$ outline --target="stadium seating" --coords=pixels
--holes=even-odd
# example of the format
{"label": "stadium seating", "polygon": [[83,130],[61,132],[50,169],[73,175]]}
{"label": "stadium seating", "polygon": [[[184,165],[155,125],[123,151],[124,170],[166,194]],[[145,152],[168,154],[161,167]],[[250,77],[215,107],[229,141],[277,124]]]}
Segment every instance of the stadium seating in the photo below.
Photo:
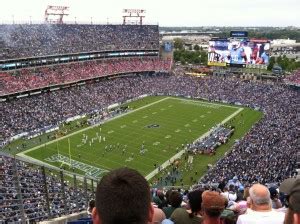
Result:
{"label": "stadium seating", "polygon": [[[21,222],[23,209],[24,211],[25,219],[31,222],[34,222],[69,214],[86,210],[87,206],[87,202],[92,196],[92,192],[88,191],[87,196],[85,193],[85,189],[78,187],[71,186],[70,182],[65,179],[62,186],[60,174],[53,170],[48,170],[47,168],[44,174],[41,167],[2,155],[0,155],[0,178],[1,182],[0,199],[0,224],[3,219],[5,223],[14,222]],[[49,212],[47,209],[47,204],[49,201]]]}
{"label": "stadium seating", "polygon": [[[96,83],[33,96],[1,103],[1,122],[0,133],[5,140],[17,134],[57,124],[69,118],[77,115],[88,114],[112,104],[134,98],[144,94],[150,94],[181,95],[207,99],[213,101],[218,100],[230,103],[237,103],[264,111],[264,118],[254,126],[248,134],[236,144],[231,152],[217,163],[201,181],[205,183],[210,182],[218,182],[223,179],[229,179],[238,174],[248,173],[242,177],[244,182],[251,183],[257,181],[264,183],[279,182],[288,177],[294,175],[296,163],[296,158],[289,155],[296,155],[297,145],[297,131],[296,112],[300,97],[297,91],[281,85],[261,83],[249,83],[236,79],[221,79],[216,77],[200,78],[182,75],[171,75],[166,74],[153,76],[139,76],[125,77],[107,80]],[[249,171],[248,167],[253,167]]]}
{"label": "stadium seating", "polygon": [[295,74],[290,75],[284,79],[285,83],[289,84],[290,85],[298,86],[299,88],[300,84],[300,70],[299,70],[294,73]]}
{"label": "stadium seating", "polygon": [[[260,110],[264,113],[263,117],[243,138],[239,139],[228,154],[217,162],[199,182],[195,187],[212,188],[206,184],[228,183],[235,175],[243,186],[249,186],[256,182],[267,184],[274,183],[277,187],[285,178],[295,176],[295,170],[299,164],[298,141],[297,111],[300,99],[299,92],[280,84],[246,82],[233,78],[224,78],[210,77],[200,78],[184,75],[181,69],[175,69],[176,75],[165,73],[170,71],[171,61],[164,61],[157,58],[145,58],[114,59],[76,63],[29,69],[23,69],[11,72],[0,72],[0,95],[3,95],[51,86],[69,83],[117,74],[155,71],[155,75],[133,75],[111,79],[102,79],[98,82],[54,91],[17,99],[10,99],[0,105],[0,145],[9,143],[14,136],[27,132],[39,131],[46,127],[56,126],[74,116],[93,113],[115,103],[120,103],[145,94],[152,95],[158,94],[184,96],[241,105]],[[0,25],[0,33],[6,34],[0,37],[0,60],[7,59],[94,51],[136,49],[159,49],[158,26],[84,25]],[[46,175],[40,167],[1,154],[0,159],[0,223],[21,223],[24,219],[32,223],[77,212],[86,210],[88,200],[94,196],[92,191],[74,186],[66,180],[61,181],[60,172],[46,169]],[[299,71],[295,75],[287,78],[287,83],[299,83]],[[70,223],[90,223],[91,219],[79,220]],[[206,139],[209,144],[214,145],[217,139]],[[235,189],[237,194],[240,189]]]}
{"label": "stadium seating", "polygon": [[28,57],[63,54],[96,51],[111,50],[134,49],[158,49],[159,45],[158,38],[159,38],[158,27],[157,25],[145,25],[141,26],[137,25],[86,25],[74,24],[70,25],[64,24],[59,25],[55,24],[33,24],[29,25],[25,24],[18,24],[14,25],[0,25],[0,33],[3,34],[0,38],[0,60],[14,58],[23,58]]}
{"label": "stadium seating", "polygon": [[151,71],[170,71],[170,60],[161,60],[157,58],[142,58],[144,59],[135,58],[131,59],[123,59],[113,60],[95,61],[80,63],[76,63],[37,68],[10,72],[4,73],[5,72],[0,73],[0,86],[2,87],[0,90],[0,95],[2,95],[36,89],[50,86],[63,84],[105,76],[123,73],[127,73]]}

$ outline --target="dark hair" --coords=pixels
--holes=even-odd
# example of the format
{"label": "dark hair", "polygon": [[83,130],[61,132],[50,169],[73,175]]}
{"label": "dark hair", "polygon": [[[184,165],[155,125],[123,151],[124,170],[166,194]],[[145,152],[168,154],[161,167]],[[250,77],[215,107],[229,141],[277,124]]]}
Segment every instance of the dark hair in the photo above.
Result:
{"label": "dark hair", "polygon": [[202,199],[202,195],[203,191],[198,189],[193,191],[192,191],[188,193],[189,204],[192,212],[189,215],[190,218],[193,218],[195,214],[201,210]]}
{"label": "dark hair", "polygon": [[172,207],[177,208],[181,206],[182,200],[182,195],[177,191],[172,191],[169,196],[169,202]]}
{"label": "dark hair", "polygon": [[150,191],[149,185],[143,176],[135,170],[127,168],[121,168],[112,171],[102,178],[100,182],[97,187],[96,198],[96,207],[102,224],[143,224],[147,223],[150,206],[151,206]]}
{"label": "dark hair", "polygon": [[206,214],[210,217],[216,218],[221,216],[221,214],[223,211],[224,210],[218,209],[213,209],[207,208],[209,209],[204,208]]}
{"label": "dark hair", "polygon": [[169,189],[166,193],[166,195],[165,193],[167,203],[170,204],[169,197],[171,193],[173,190],[174,189]]}
{"label": "dark hair", "polygon": [[92,211],[95,206],[95,200],[93,199],[89,201],[89,209],[88,207],[89,212],[93,212]]}
{"label": "dark hair", "polygon": [[231,184],[230,186],[229,184],[229,191],[231,191],[235,192],[235,186]]}

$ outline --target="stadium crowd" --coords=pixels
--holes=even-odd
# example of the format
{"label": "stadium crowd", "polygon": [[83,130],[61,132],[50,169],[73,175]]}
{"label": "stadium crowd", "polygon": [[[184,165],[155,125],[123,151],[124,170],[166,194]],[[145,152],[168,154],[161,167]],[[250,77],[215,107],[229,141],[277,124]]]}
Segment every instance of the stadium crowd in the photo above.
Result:
{"label": "stadium crowd", "polygon": [[[229,77],[225,78],[211,77],[200,78],[183,75],[181,70],[174,70],[178,73],[174,75],[158,72],[170,70],[170,62],[157,59],[140,59],[95,61],[15,71],[13,75],[6,73],[0,73],[0,95],[71,82],[120,73],[129,73],[145,71],[157,71],[155,75],[134,75],[109,79],[102,79],[98,82],[77,86],[17,99],[11,99],[0,103],[0,137],[4,141],[15,135],[59,124],[67,119],[78,115],[91,114],[112,104],[126,101],[144,94],[153,95],[157,94],[186,96],[247,106],[262,110],[264,114],[263,118],[241,139],[235,143],[231,151],[218,161],[197,184],[193,190],[185,191],[172,189],[166,192],[150,188],[147,182],[138,172],[125,168],[113,171],[101,180],[97,188],[96,207],[92,213],[94,223],[166,223],[185,224],[192,223],[215,224],[228,224],[232,223],[245,224],[295,224],[300,218],[300,181],[291,181],[285,184],[284,179],[295,176],[296,155],[298,151],[299,127],[299,119],[297,115],[300,100],[299,92],[281,84],[271,84],[255,82],[247,82]],[[0,25],[0,60],[4,59],[107,50],[138,49],[159,49],[158,26],[90,25]],[[37,221],[85,210],[87,206],[86,194],[82,189],[74,188],[66,181],[62,182],[54,171],[47,172],[46,178],[48,194],[45,190],[43,173],[33,165],[4,156],[0,156],[0,223],[21,223],[20,203],[23,204],[26,220],[33,223]],[[282,181],[279,190],[273,187],[269,188],[256,182],[278,186]],[[50,215],[47,210],[47,195],[49,196]],[[207,187],[215,183],[219,186],[214,188]],[[287,198],[279,197],[285,193]]]}
{"label": "stadium crowd", "polygon": [[[66,179],[63,183],[65,185],[63,186],[59,175],[52,170],[46,171],[47,195],[44,180],[44,176],[42,170],[37,166],[27,163],[5,156],[0,155],[0,179],[1,183],[0,194],[0,223],[22,223],[22,212],[20,204],[23,204],[25,219],[32,223],[43,220],[86,210],[88,198],[92,196],[90,191],[87,196],[82,188],[72,186]],[[50,215],[47,210],[47,197],[48,197],[50,209]],[[16,187],[20,185],[20,189]],[[22,196],[21,199],[19,192]]]}
{"label": "stadium crowd", "polygon": [[300,84],[300,70],[297,71],[293,74],[288,76],[284,79],[285,83],[292,85],[294,85],[299,86]]}
{"label": "stadium crowd", "polygon": [[161,60],[157,58],[148,58],[144,57],[143,59],[138,58],[124,59],[114,59],[98,61],[93,61],[60,65],[22,70],[4,73],[4,72],[0,73],[0,95],[2,95],[45,87],[63,84],[105,76],[123,73],[127,73],[149,71],[166,71],[170,70],[170,60]]}
{"label": "stadium crowd", "polygon": [[220,100],[230,103],[238,103],[252,107],[259,108],[264,112],[263,118],[238,142],[234,145],[232,150],[213,167],[201,181],[205,183],[227,181],[236,175],[246,185],[258,181],[262,183],[280,182],[294,174],[296,159],[290,155],[295,155],[298,149],[297,140],[299,136],[299,121],[296,117],[299,103],[299,92],[282,85],[251,82],[244,82],[240,80],[228,78],[223,79],[214,77],[202,79],[188,76],[161,74],[163,75],[125,77],[107,80],[92,84],[65,89],[1,103],[1,122],[0,133],[6,139],[17,134],[55,124],[77,115],[87,114],[117,102],[121,102],[145,94],[157,94],[180,95],[204,98],[211,101]]}
{"label": "stadium crowd", "polygon": [[89,25],[71,24],[73,25],[63,24],[15,24],[13,25],[0,25],[0,60],[8,59],[50,55],[75,53],[96,51],[111,50],[142,49],[159,49],[159,34],[157,25]]}
{"label": "stadium crowd", "polygon": [[277,189],[273,187],[268,188],[261,184],[254,184],[248,188],[238,188],[231,184],[222,187],[210,188],[207,186],[184,191],[180,189],[170,189],[167,191],[154,189],[150,189],[148,184],[144,177],[136,171],[128,168],[120,168],[112,171],[103,177],[97,187],[96,195],[95,206],[92,212],[93,224],[108,223],[108,224],[117,223],[161,224],[264,224],[299,224],[300,220],[300,179],[291,178],[284,181]]}

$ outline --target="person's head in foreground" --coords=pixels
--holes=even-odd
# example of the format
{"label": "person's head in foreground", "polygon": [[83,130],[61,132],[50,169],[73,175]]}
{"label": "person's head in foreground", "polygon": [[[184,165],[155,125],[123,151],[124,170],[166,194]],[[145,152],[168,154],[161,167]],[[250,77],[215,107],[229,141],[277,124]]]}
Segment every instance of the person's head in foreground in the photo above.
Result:
{"label": "person's head in foreground", "polygon": [[269,189],[265,186],[260,184],[255,184],[250,188],[249,192],[250,196],[250,202],[249,200],[251,210],[247,211],[246,214],[241,215],[238,217],[237,224],[283,224],[284,218],[284,214],[283,212],[279,212],[275,210],[272,210],[272,206]]}
{"label": "person's head in foreground", "polygon": [[191,218],[201,212],[202,197],[203,191],[198,189],[193,191],[192,191],[189,193],[188,194],[189,205],[191,212],[189,215]]}
{"label": "person's head in foreground", "polygon": [[288,209],[285,218],[285,224],[300,224],[300,178],[294,179],[296,178],[289,178],[284,181],[283,182],[280,187],[280,191],[286,194],[288,198]]}
{"label": "person's head in foreground", "polygon": [[222,213],[225,207],[225,200],[224,196],[220,195],[218,192],[214,191],[205,191],[202,195],[202,207],[204,214],[204,223],[218,223],[220,220],[221,213]]}
{"label": "person's head in foreground", "polygon": [[271,210],[272,207],[271,202],[270,193],[267,187],[263,185],[259,184],[255,184],[250,188],[249,192],[250,196],[250,208],[255,211],[267,211]]}
{"label": "person's head in foreground", "polygon": [[133,169],[125,168],[121,168],[112,171],[103,177],[97,187],[96,198],[96,209],[93,215],[93,223],[98,224],[145,224],[152,221],[153,213],[153,208],[151,204],[150,189],[147,181],[142,175]]}

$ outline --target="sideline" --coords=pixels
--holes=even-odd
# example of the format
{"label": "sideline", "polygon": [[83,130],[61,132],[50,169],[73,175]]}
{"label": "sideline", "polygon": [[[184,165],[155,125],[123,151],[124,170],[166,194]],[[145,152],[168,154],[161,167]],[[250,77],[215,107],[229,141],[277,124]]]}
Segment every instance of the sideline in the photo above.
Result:
{"label": "sideline", "polygon": [[[77,131],[69,134],[60,138],[56,139],[55,139],[44,144],[39,145],[27,150],[21,152],[15,155],[23,157],[26,153],[27,153],[45,146],[61,140],[72,136],[85,131],[93,128],[99,126],[99,124],[96,124],[91,126]],[[148,107],[166,100],[171,98],[169,97],[165,97],[167,98],[164,98],[146,105],[131,111],[119,115],[106,120],[104,123],[106,123],[124,116],[130,114]]]}
{"label": "sideline", "polygon": [[[162,170],[169,166],[172,163],[170,162],[180,158],[184,153],[186,148],[180,151],[169,159],[170,160],[165,161],[159,168],[157,168],[151,172],[144,178],[148,181],[161,171],[158,170]],[[239,108],[239,109],[226,118],[222,121],[221,120],[221,124],[223,124],[225,123],[234,117],[244,109],[245,108]],[[212,129],[205,133],[196,140],[193,143],[197,141],[201,140],[206,137],[212,132],[215,130],[213,129]]]}
{"label": "sideline", "polygon": [[[50,164],[26,155],[29,152],[40,148],[53,143],[85,131],[93,128],[99,126],[99,124],[95,124],[95,125],[79,130],[70,134],[57,139],[53,140],[41,145],[39,145],[25,151],[16,154],[17,156],[22,157],[29,161],[31,160],[32,161],[41,164],[45,164],[45,165],[57,168],[56,166],[50,165]],[[120,115],[114,117],[106,120],[104,123],[106,123],[124,116],[130,114],[148,107],[166,100],[169,99],[176,99],[176,100],[197,102],[199,103],[200,102],[196,100],[186,99],[182,99],[174,97],[166,97],[164,98],[146,105],[136,109]],[[171,161],[178,159],[184,154],[185,150],[186,149],[183,149],[163,163],[160,167],[152,171],[147,175],[145,177],[146,180],[150,180],[152,178],[160,172],[159,170],[163,170],[171,164]],[[237,110],[233,113],[220,122],[220,124],[224,124],[225,123],[234,117],[241,112],[244,108],[226,105],[216,103],[206,102],[202,102],[200,101],[202,103],[227,107],[236,108]],[[197,139],[193,142],[201,140],[209,135],[210,135],[213,130],[214,129],[212,129],[202,135]]]}

